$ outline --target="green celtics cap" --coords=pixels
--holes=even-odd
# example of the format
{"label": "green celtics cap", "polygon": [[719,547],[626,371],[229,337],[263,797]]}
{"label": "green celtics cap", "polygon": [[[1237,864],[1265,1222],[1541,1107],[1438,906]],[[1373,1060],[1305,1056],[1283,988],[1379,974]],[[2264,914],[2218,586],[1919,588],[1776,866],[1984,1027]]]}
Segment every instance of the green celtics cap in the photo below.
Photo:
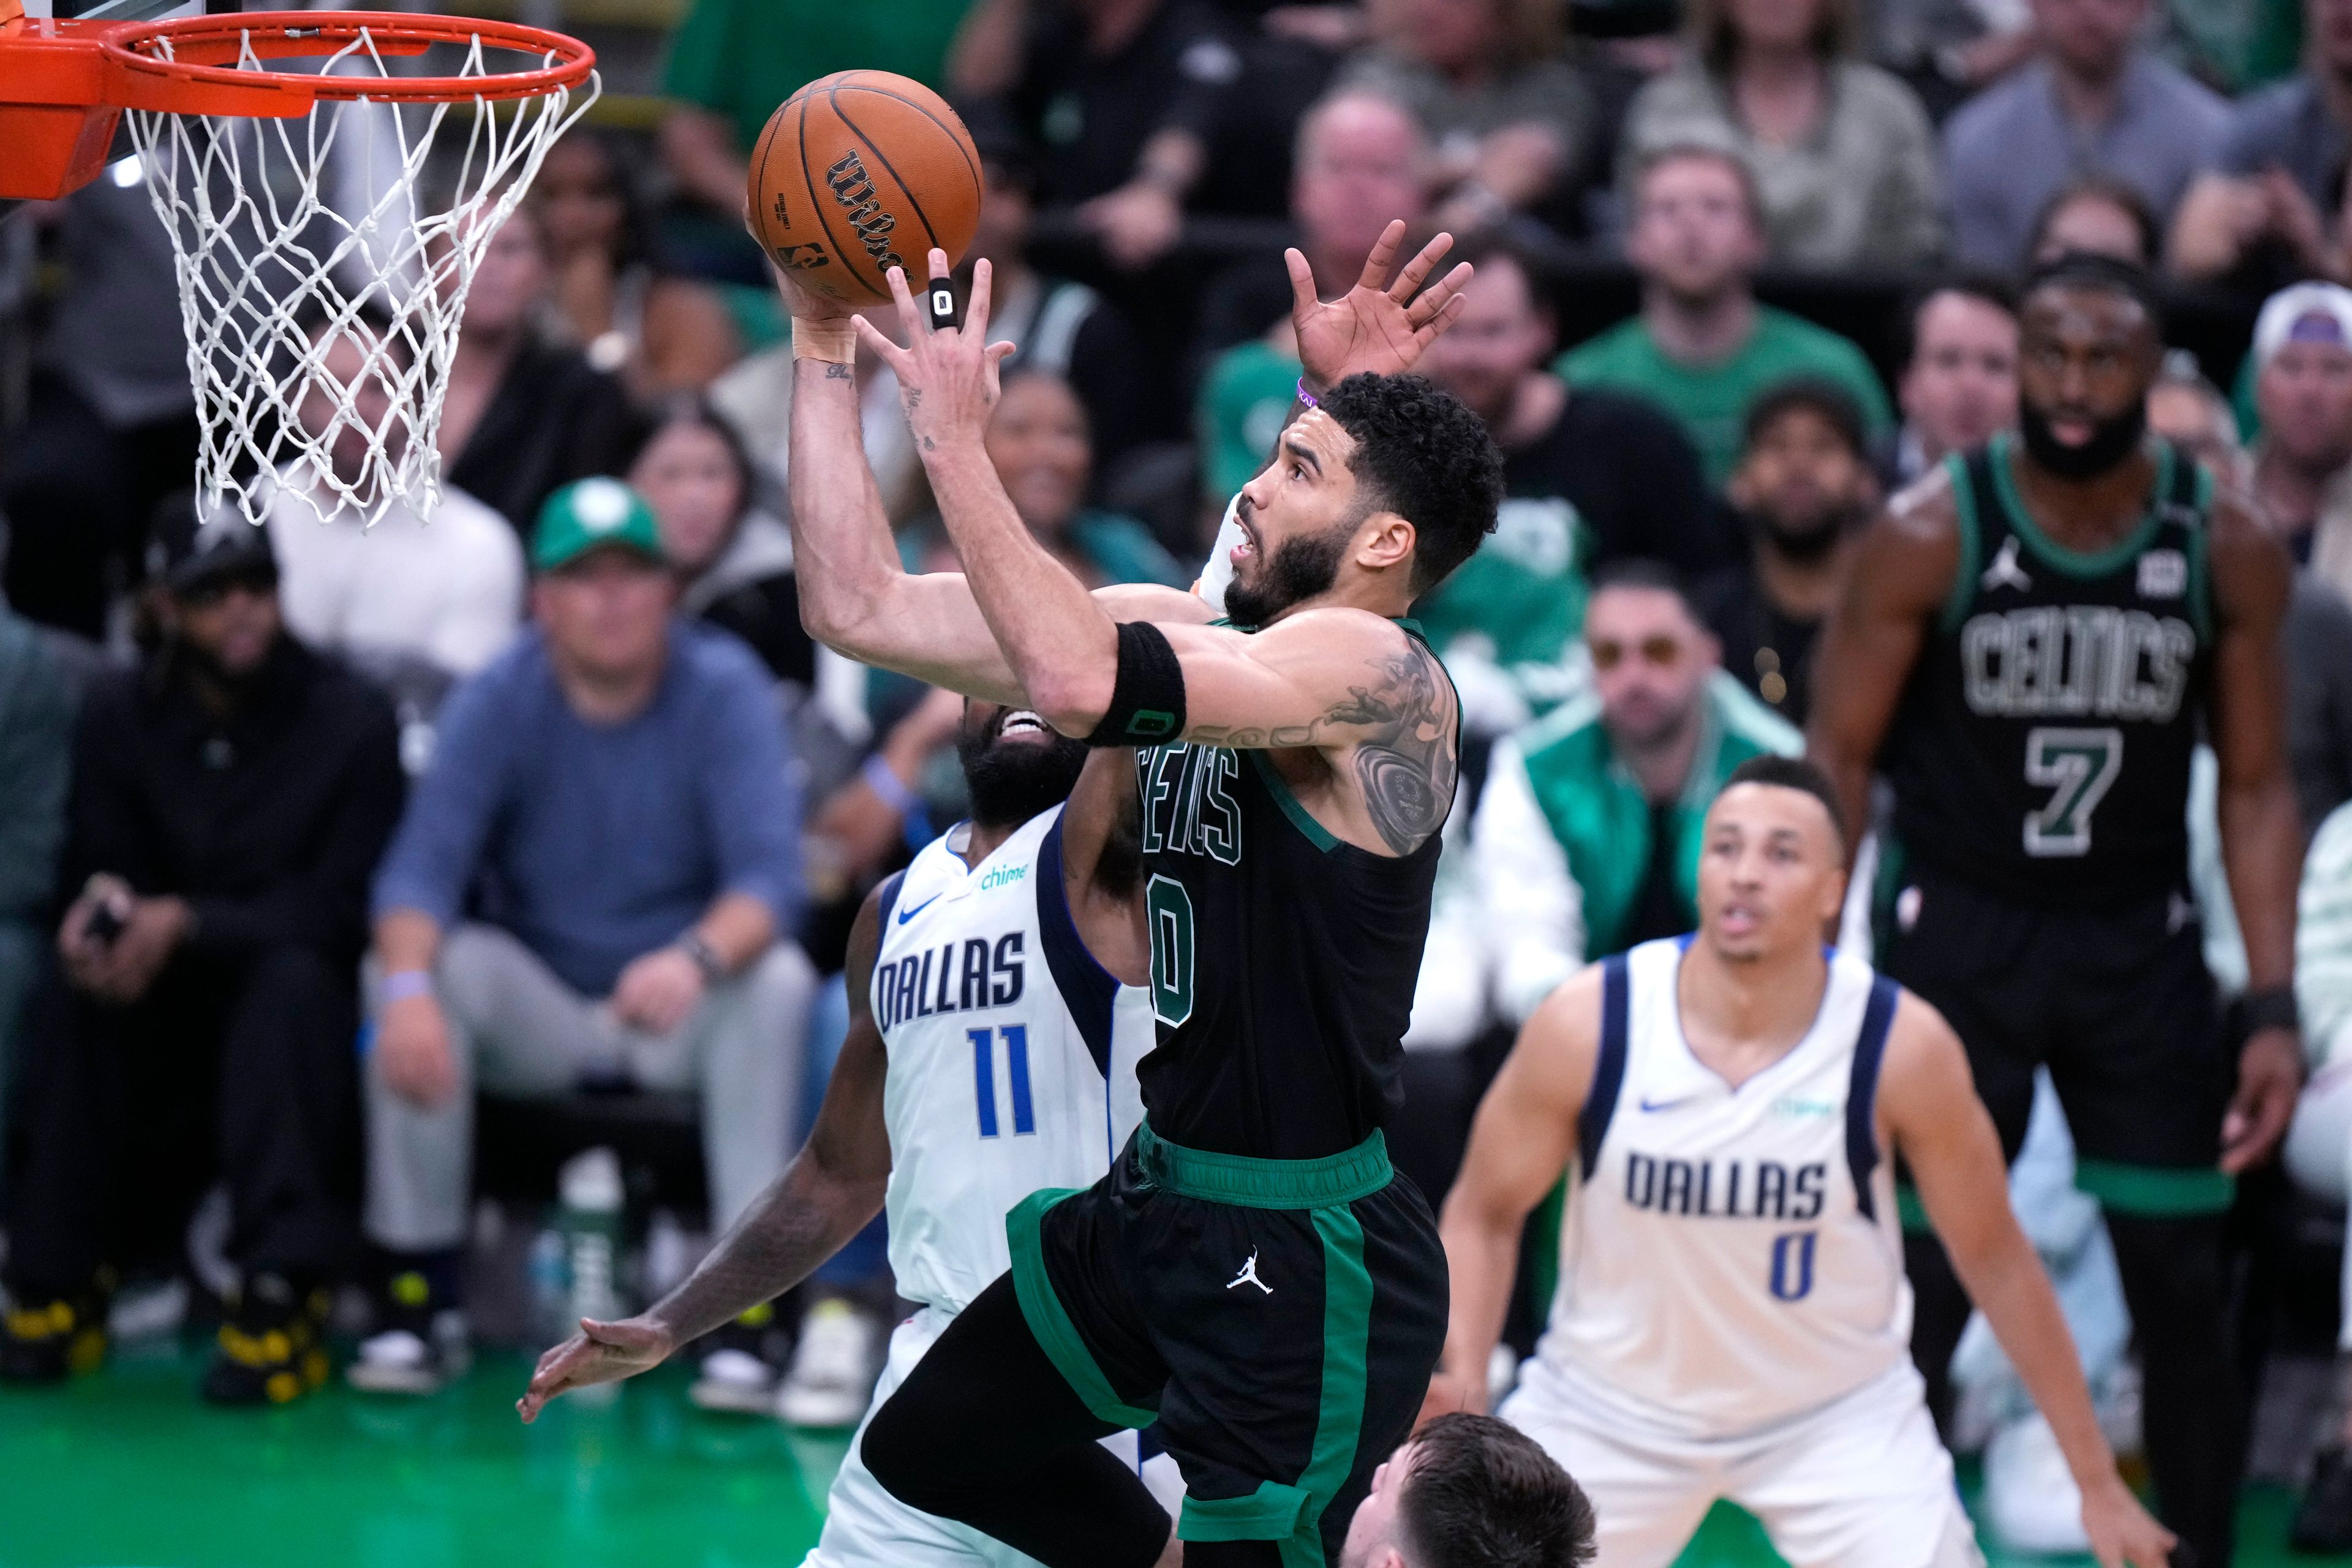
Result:
{"label": "green celtics cap", "polygon": [[544,573],[561,570],[593,550],[609,546],[629,549],[658,563],[665,559],[654,515],[648,503],[627,485],[611,478],[592,478],[570,484],[551,495],[539,514],[532,540],[531,559],[534,571]]}

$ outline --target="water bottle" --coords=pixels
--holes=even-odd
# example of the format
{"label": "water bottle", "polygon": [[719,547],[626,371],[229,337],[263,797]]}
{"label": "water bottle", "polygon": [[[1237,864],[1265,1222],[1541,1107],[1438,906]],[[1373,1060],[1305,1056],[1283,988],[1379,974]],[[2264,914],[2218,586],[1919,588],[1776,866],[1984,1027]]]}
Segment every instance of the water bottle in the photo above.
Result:
{"label": "water bottle", "polygon": [[[626,1313],[620,1288],[624,1188],[619,1161],[613,1149],[598,1146],[568,1160],[559,1173],[559,1232],[562,1237],[567,1289],[567,1333],[573,1331],[582,1317],[609,1321]],[[609,1398],[617,1394],[617,1384],[585,1392]]]}
{"label": "water bottle", "polygon": [[530,1330],[542,1347],[554,1345],[576,1331],[576,1322],[569,1316],[570,1296],[563,1233],[551,1224],[542,1227],[534,1238],[529,1257]]}

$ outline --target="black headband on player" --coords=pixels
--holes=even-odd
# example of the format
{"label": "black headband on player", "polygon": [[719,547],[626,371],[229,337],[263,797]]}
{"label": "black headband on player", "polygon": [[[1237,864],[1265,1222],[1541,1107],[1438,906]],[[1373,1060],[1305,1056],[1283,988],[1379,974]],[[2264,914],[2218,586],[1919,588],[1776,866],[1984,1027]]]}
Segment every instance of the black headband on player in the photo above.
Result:
{"label": "black headband on player", "polygon": [[1101,721],[1084,738],[1087,745],[1101,747],[1153,745],[1173,741],[1183,731],[1186,715],[1184,679],[1180,659],[1162,631],[1149,623],[1120,623],[1118,626],[1118,661],[1112,700]]}

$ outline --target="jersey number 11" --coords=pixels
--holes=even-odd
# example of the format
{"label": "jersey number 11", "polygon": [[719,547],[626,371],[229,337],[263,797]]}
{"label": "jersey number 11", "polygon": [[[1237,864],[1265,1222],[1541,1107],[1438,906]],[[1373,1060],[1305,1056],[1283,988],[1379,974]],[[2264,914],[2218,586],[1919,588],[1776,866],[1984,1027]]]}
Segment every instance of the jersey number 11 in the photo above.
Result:
{"label": "jersey number 11", "polygon": [[996,1097],[993,1041],[1001,1034],[1004,1044],[1009,1072],[1013,1134],[1020,1135],[1034,1134],[1035,1130],[1025,1025],[1006,1025],[996,1030],[980,1026],[966,1032],[974,1050],[976,1095],[980,1137],[998,1137],[1000,1130]]}

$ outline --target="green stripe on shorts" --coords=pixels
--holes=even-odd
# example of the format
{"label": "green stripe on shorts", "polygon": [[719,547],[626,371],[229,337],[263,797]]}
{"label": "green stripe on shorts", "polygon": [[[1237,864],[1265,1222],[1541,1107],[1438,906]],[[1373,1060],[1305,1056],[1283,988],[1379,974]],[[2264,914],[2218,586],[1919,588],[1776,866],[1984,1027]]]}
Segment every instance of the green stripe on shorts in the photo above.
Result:
{"label": "green stripe on shorts", "polygon": [[1356,1468],[1367,1393],[1369,1346],[1373,1286],[1363,1258],[1363,1227],[1349,1207],[1336,1205],[1310,1211],[1324,1257],[1324,1350],[1318,1421],[1310,1458],[1294,1485],[1263,1481],[1249,1497],[1219,1500],[1187,1497],[1180,1516],[1177,1535],[1186,1541],[1270,1540],[1277,1546],[1283,1568],[1325,1568],[1321,1516]]}
{"label": "green stripe on shorts", "polygon": [[1040,1227],[1045,1211],[1080,1189],[1045,1189],[1032,1194],[1008,1212],[1006,1222],[1014,1290],[1024,1319],[1046,1355],[1087,1407],[1101,1420],[1139,1430],[1157,1420],[1156,1413],[1127,1405],[1119,1399],[1053,1289],[1043,1258]]}
{"label": "green stripe on shorts", "polygon": [[1315,1209],[1312,1216],[1325,1252],[1323,1382],[1312,1456],[1297,1484],[1312,1496],[1296,1533],[1281,1545],[1285,1568],[1320,1568],[1325,1560],[1320,1535],[1321,1514],[1355,1468],[1367,1394],[1369,1345],[1373,1286],[1363,1258],[1364,1237],[1361,1225],[1348,1206]]}

